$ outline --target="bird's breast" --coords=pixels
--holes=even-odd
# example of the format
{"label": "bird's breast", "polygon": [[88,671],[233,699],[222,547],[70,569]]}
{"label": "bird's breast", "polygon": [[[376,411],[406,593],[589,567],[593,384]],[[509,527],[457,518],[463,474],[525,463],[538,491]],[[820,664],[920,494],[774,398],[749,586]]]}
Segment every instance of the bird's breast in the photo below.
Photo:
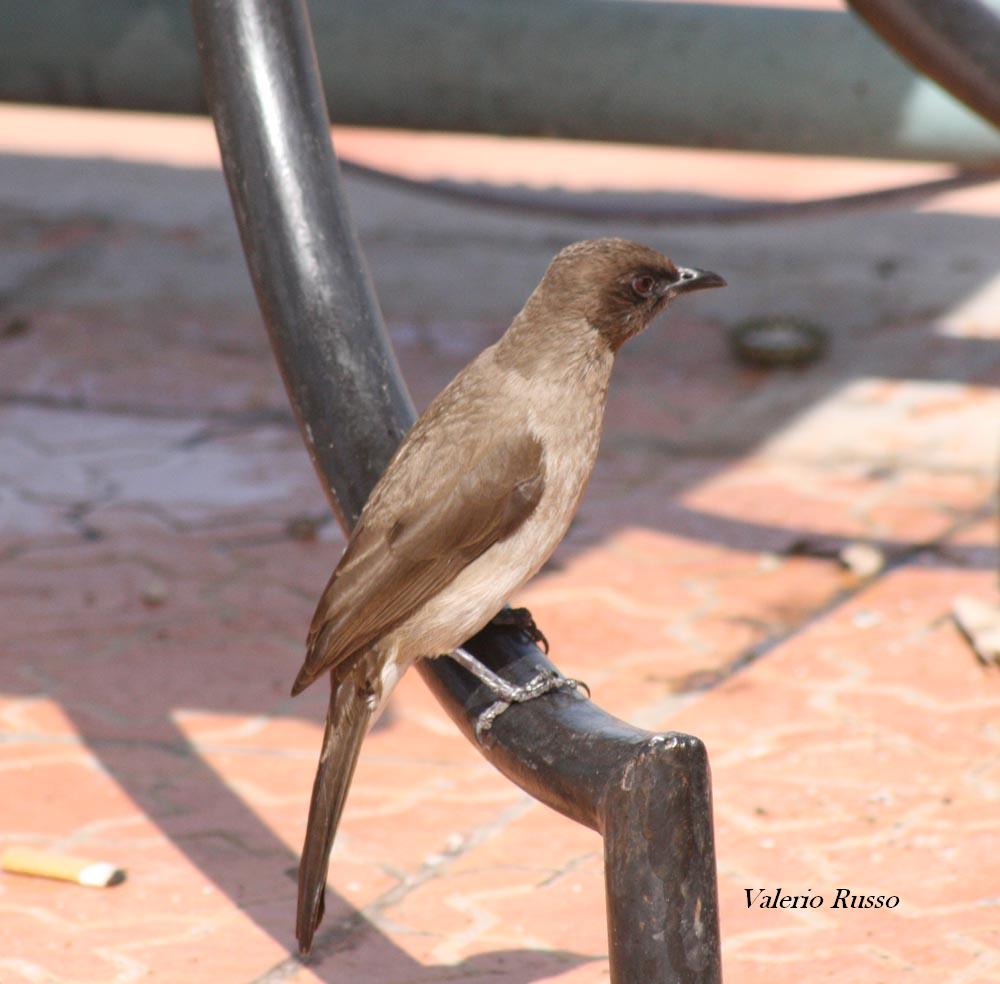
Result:
{"label": "bird's breast", "polygon": [[500,610],[513,593],[540,569],[567,532],[594,465],[599,444],[604,393],[594,400],[563,400],[560,404],[531,408],[525,423],[543,446],[544,491],[531,515],[509,536],[493,546],[462,570],[448,586],[432,598],[394,634],[406,663],[417,657],[448,653],[478,631]]}

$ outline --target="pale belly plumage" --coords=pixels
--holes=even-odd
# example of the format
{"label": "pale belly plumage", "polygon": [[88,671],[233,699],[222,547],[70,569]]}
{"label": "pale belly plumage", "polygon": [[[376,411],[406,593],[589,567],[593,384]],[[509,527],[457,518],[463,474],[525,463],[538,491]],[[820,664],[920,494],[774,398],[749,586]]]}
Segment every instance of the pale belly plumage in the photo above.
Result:
{"label": "pale belly plumage", "polygon": [[485,626],[516,590],[538,572],[566,534],[596,461],[611,359],[609,354],[606,361],[595,360],[587,367],[594,377],[589,386],[580,385],[580,377],[571,395],[553,388],[549,400],[538,394],[512,393],[508,396],[523,407],[525,425],[543,446],[544,490],[536,509],[512,535],[497,543],[459,573],[457,577],[378,644],[386,663],[381,678],[382,703],[407,667],[417,659],[448,654]]}
{"label": "pale belly plumage", "polygon": [[418,658],[449,653],[484,626],[503,606],[514,592],[539,570],[565,535],[592,469],[594,453],[587,453],[571,461],[553,461],[546,455],[546,488],[536,510],[512,536],[496,544],[462,571],[451,583],[387,638],[385,642],[397,649],[399,661],[407,664]]}

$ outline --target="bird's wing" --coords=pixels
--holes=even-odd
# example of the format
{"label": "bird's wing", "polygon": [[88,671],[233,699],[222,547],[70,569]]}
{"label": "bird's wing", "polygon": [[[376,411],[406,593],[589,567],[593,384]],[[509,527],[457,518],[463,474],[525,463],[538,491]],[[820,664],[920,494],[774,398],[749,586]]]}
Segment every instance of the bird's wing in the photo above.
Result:
{"label": "bird's wing", "polygon": [[[514,532],[536,508],[544,486],[541,443],[525,433],[496,440],[474,450],[470,460],[464,460],[447,445],[431,457],[423,440],[408,441],[381,480],[319,602],[309,633],[307,655],[292,691],[295,695],[323,673],[362,652],[407,619],[491,546]],[[423,454],[406,453],[424,443]]]}

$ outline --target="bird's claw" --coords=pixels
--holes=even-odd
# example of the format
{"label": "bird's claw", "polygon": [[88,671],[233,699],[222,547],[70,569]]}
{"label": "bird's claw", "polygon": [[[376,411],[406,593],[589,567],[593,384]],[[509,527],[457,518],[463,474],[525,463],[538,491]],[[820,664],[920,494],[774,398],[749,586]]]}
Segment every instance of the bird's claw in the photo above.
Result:
{"label": "bird's claw", "polygon": [[494,721],[497,717],[511,706],[509,702],[500,700],[496,701],[480,714],[475,723],[475,732],[477,740],[482,742],[485,733],[491,729]]}
{"label": "bird's claw", "polygon": [[555,689],[585,690],[588,698],[590,697],[590,687],[582,681],[565,677],[555,671],[542,670],[526,684],[515,688],[502,699],[496,700],[480,714],[476,721],[475,732],[477,739],[481,741],[485,733],[491,729],[494,721],[513,704],[527,702]]}
{"label": "bird's claw", "polygon": [[549,643],[545,635],[538,627],[528,608],[516,608],[504,609],[492,620],[495,625],[514,627],[526,635],[530,641],[538,645],[545,654],[549,654]]}

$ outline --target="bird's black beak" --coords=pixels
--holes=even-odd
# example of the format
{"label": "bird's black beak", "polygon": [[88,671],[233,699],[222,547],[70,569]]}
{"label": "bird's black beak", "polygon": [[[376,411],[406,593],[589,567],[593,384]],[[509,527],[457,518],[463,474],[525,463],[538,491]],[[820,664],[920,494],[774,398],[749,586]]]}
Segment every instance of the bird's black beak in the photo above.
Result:
{"label": "bird's black beak", "polygon": [[681,267],[677,269],[680,277],[669,286],[669,290],[675,293],[685,293],[726,286],[726,281],[722,276],[712,271]]}

